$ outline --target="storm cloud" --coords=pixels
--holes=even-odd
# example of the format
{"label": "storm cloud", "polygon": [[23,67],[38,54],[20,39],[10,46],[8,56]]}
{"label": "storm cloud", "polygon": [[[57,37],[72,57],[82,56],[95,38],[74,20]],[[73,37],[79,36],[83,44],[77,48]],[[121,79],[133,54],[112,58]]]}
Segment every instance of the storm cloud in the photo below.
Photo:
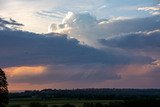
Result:
{"label": "storm cloud", "polygon": [[139,32],[126,34],[112,37],[105,39],[101,39],[100,42],[104,45],[111,47],[116,47],[126,49],[131,49],[129,50],[136,49],[142,49],[144,50],[149,48],[153,50],[155,49],[155,50],[160,47],[160,30],[158,30],[160,29],[148,32]]}
{"label": "storm cloud", "polygon": [[79,42],[75,39],[71,39],[66,36],[67,35],[51,34],[46,34],[44,35],[27,32],[19,31],[10,31],[2,30],[4,31],[0,31],[0,49],[2,50],[0,54],[0,66],[5,67],[17,66],[26,65],[35,65],[40,64],[44,65],[51,64],[82,64],[99,63],[111,65],[113,64],[117,64],[138,63],[147,63],[151,61],[152,61],[152,59],[147,57],[130,55],[125,55],[121,54],[121,52],[117,53],[110,51],[105,51],[84,45],[79,44]]}
{"label": "storm cloud", "polygon": [[[135,85],[139,86],[148,81],[141,81],[142,79],[156,77],[155,75],[160,73],[154,72],[160,69],[157,64],[157,66],[151,65],[159,59],[151,55],[141,54],[138,50],[143,50],[159,52],[159,48],[160,44],[159,31],[160,26],[159,25],[160,20],[158,15],[145,18],[130,19],[126,18],[108,19],[97,20],[95,16],[92,15],[87,12],[76,14],[71,12],[66,16],[61,24],[52,24],[51,27],[52,32],[47,34],[38,34],[31,32],[23,31],[10,28],[8,25],[21,26],[21,24],[11,19],[8,21],[1,19],[2,24],[0,25],[2,29],[0,31],[0,65],[7,73],[8,79],[10,83],[15,84],[28,83],[34,85],[48,84],[55,83],[60,84],[64,82],[70,83],[74,83],[74,85],[84,86],[87,84],[94,83],[94,86],[98,86],[102,87],[111,82],[116,86],[123,86],[123,83],[125,83],[124,87],[139,80],[141,83]],[[88,44],[90,40],[93,44],[93,42],[97,42],[102,46],[97,48],[98,47]],[[154,79],[152,82],[157,83]],[[150,86],[149,81],[147,85]],[[98,84],[101,83],[101,86]]]}
{"label": "storm cloud", "polygon": [[[118,50],[111,50],[99,49],[85,45],[80,44],[78,40],[71,38],[66,35],[58,34],[54,33],[46,34],[38,34],[17,30],[0,30],[0,50],[1,48],[0,57],[0,66],[6,70],[9,77],[9,81],[13,83],[23,83],[40,84],[44,83],[71,81],[84,83],[89,82],[102,82],[108,80],[116,80],[122,78],[118,73],[118,68],[132,64],[148,64],[153,63],[154,59],[144,56],[124,53]],[[40,68],[37,66],[41,66]]]}

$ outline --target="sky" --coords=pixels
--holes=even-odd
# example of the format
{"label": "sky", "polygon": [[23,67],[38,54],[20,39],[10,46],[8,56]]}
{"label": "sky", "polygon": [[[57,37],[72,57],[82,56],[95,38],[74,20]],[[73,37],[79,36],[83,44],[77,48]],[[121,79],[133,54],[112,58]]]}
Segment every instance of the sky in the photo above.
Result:
{"label": "sky", "polygon": [[0,0],[0,65],[6,73],[9,84],[9,90],[29,90],[49,88],[65,89],[80,88],[160,88],[159,80],[160,74],[160,0],[81,0]]}

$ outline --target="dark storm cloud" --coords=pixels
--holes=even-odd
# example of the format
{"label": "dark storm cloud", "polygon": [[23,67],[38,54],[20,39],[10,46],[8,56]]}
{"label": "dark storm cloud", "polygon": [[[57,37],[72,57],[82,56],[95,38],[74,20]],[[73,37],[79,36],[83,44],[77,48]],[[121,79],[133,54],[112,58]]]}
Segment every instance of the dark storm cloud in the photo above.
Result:
{"label": "dark storm cloud", "polygon": [[160,30],[153,30],[155,31],[146,32],[142,32],[134,33],[126,34],[122,35],[109,38],[105,39],[101,39],[100,41],[103,45],[111,47],[116,47],[126,49],[131,49],[129,50],[136,49],[146,49],[150,48],[152,50],[156,49],[160,47]]}
{"label": "dark storm cloud", "polygon": [[118,35],[128,33],[132,33],[142,31],[142,32],[146,31],[150,31],[155,30],[160,28],[160,15],[157,15],[153,16],[141,18],[126,19],[122,20],[115,20],[114,22],[114,20],[108,23],[107,24],[107,20],[106,23],[102,21],[100,22],[103,23],[101,22],[105,23],[101,25],[103,25],[102,29],[105,30],[101,32],[106,32],[106,34],[111,36],[116,35]]}
{"label": "dark storm cloud", "polygon": [[[136,55],[129,53],[124,53],[123,51],[114,49],[122,45],[118,45],[120,39],[118,39],[114,45],[110,45],[114,43],[114,38],[102,40],[100,42],[112,48],[112,49],[105,49],[99,48],[99,49],[85,45],[80,44],[78,40],[69,38],[67,35],[57,34],[53,33],[47,34],[39,34],[28,32],[17,30],[13,30],[7,29],[0,30],[0,66],[4,68],[8,67],[31,66],[43,66],[47,68],[42,73],[34,75],[30,74],[31,75],[21,75],[21,71],[19,75],[15,75],[8,80],[13,83],[19,83],[44,84],[54,82],[65,82],[63,81],[71,82],[87,83],[98,82],[103,82],[107,80],[114,80],[121,79],[121,76],[118,75],[118,70],[124,66],[131,64],[137,64],[141,65],[145,64],[149,64],[154,61],[152,58],[144,56]],[[159,30],[145,33],[134,33],[128,35],[136,35],[135,40],[131,38],[134,42],[140,41],[139,44],[144,42],[145,45],[147,45],[146,41],[150,40],[155,41],[152,45],[150,44],[147,46],[160,46],[155,44],[158,43],[159,37],[155,35],[157,35]],[[15,21],[10,19],[10,23],[18,23]],[[150,37],[150,35],[154,36],[153,38],[145,39],[145,37]],[[134,43],[129,39],[125,39],[131,43]],[[135,46],[126,45],[130,48]],[[134,47],[142,47],[138,45]],[[2,27],[7,24],[3,24]],[[155,25],[155,28],[159,26]],[[149,44],[153,42],[148,42]],[[120,36],[116,36],[118,37],[114,37],[117,38]]]}
{"label": "dark storm cloud", "polygon": [[137,63],[147,63],[151,61],[153,59],[146,57],[130,55],[124,55],[119,52],[120,53],[115,53],[111,51],[106,52],[102,50],[93,48],[85,45],[80,45],[78,41],[75,39],[68,39],[67,36],[55,36],[59,34],[52,34],[42,35],[28,32],[18,31],[13,31],[4,30],[0,31],[0,50],[1,48],[0,57],[1,61],[0,62],[0,66],[3,67],[19,66],[26,65],[36,65],[43,64],[41,65],[56,64],[70,64],[72,65],[81,64],[100,63],[110,65],[118,64]]}

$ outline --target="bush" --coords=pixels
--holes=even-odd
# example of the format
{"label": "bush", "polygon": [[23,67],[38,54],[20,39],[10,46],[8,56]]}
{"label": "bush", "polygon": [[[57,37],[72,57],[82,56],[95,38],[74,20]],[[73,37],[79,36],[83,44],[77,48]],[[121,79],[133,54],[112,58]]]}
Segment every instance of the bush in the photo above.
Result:
{"label": "bush", "polygon": [[60,107],[57,105],[53,105],[50,107]]}
{"label": "bush", "polygon": [[10,105],[10,107],[21,107],[21,105]]}
{"label": "bush", "polygon": [[61,107],[76,107],[74,105],[68,104],[64,104],[66,105],[62,105]]}
{"label": "bush", "polygon": [[160,100],[152,99],[133,99],[135,100],[131,100],[125,101],[125,103],[126,107],[160,107]]}
{"label": "bush", "polygon": [[94,107],[93,103],[85,103],[84,102],[83,107]]}
{"label": "bush", "polygon": [[113,102],[109,103],[109,106],[107,107],[124,107],[125,104],[122,102]]}
{"label": "bush", "polygon": [[101,103],[97,103],[96,102],[95,107],[103,107],[105,106]]}
{"label": "bush", "polygon": [[45,104],[43,104],[36,102],[32,102],[34,103],[30,103],[29,106],[30,107],[49,107]]}

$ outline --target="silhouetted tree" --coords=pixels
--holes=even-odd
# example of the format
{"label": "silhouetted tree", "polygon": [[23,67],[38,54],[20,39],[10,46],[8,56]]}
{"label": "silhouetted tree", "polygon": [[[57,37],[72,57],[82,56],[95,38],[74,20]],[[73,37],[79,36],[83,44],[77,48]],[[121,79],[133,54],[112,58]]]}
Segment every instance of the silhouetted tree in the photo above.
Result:
{"label": "silhouetted tree", "polygon": [[8,96],[8,88],[7,85],[8,87],[7,79],[3,70],[0,68],[0,107],[6,107],[9,101]]}

